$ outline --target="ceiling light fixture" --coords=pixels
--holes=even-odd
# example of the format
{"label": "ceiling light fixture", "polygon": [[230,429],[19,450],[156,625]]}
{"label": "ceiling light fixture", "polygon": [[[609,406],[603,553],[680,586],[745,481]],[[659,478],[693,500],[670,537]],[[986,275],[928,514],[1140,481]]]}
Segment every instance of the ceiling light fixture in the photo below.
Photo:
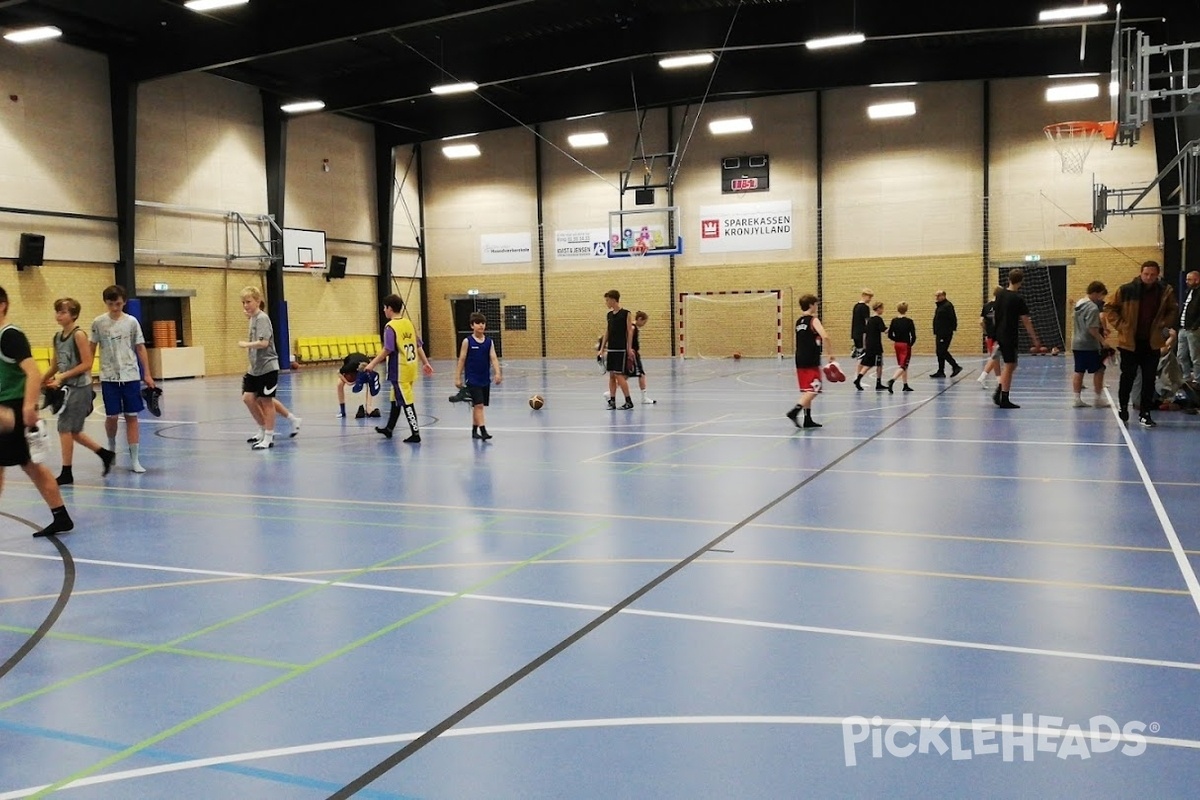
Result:
{"label": "ceiling light fixture", "polygon": [[444,95],[460,93],[472,92],[478,89],[478,84],[472,81],[458,83],[437,85],[431,87],[430,91],[435,94],[440,95]]}
{"label": "ceiling light fixture", "polygon": [[566,117],[566,121],[572,121],[585,119],[600,116],[601,116],[606,112],[594,112],[590,113]]}
{"label": "ceiling light fixture", "polygon": [[1047,10],[1040,12],[1038,18],[1039,22],[1045,22],[1092,18],[1102,16],[1108,12],[1108,6],[1104,4],[1093,4],[1089,5],[1071,6]]}
{"label": "ceiling light fixture", "polygon": [[715,60],[712,53],[696,53],[685,55],[666,57],[659,60],[659,66],[664,69],[673,69],[694,66],[699,66],[711,64]]}
{"label": "ceiling light fixture", "polygon": [[572,134],[568,136],[568,143],[575,148],[580,148],[606,146],[609,142],[607,135],[603,132],[597,131]]}
{"label": "ceiling light fixture", "polygon": [[733,133],[746,132],[753,130],[752,120],[748,117],[736,117],[734,118],[717,119],[709,122],[708,125],[710,132],[717,135]]}
{"label": "ceiling light fixture", "polygon": [[481,155],[480,147],[473,143],[468,144],[452,145],[443,146],[442,151],[446,157],[451,159],[477,157]]}
{"label": "ceiling light fixture", "polygon": [[190,10],[198,12],[210,11],[213,10],[247,4],[250,0],[189,0],[183,5]]}
{"label": "ceiling light fixture", "polygon": [[882,88],[905,87],[918,85],[916,81],[903,81],[899,82],[878,83],[869,84],[869,88]]}
{"label": "ceiling light fixture", "polygon": [[1046,102],[1056,102],[1089,99],[1099,97],[1101,87],[1096,83],[1079,83],[1047,87],[1045,94]]}
{"label": "ceiling light fixture", "polygon": [[811,50],[818,49],[822,49],[860,44],[865,41],[865,35],[860,33],[849,34],[818,38],[811,39],[805,42],[805,47]]}
{"label": "ceiling light fixture", "polygon": [[1073,79],[1099,77],[1101,73],[1097,72],[1081,72],[1079,73],[1072,73],[1052,74],[1047,76],[1048,79]]}
{"label": "ceiling light fixture", "polygon": [[304,100],[283,104],[279,107],[283,112],[291,114],[322,110],[326,104],[320,100]]}
{"label": "ceiling light fixture", "polygon": [[461,134],[453,135],[442,137],[442,141],[448,141],[467,138],[473,137],[478,134],[474,132]]}
{"label": "ceiling light fixture", "polygon": [[13,31],[4,35],[6,40],[16,43],[27,43],[60,37],[62,34],[62,30],[54,26],[39,26],[41,27],[30,28]]}
{"label": "ceiling light fixture", "polygon": [[916,106],[914,101],[899,101],[896,102],[871,105],[867,109],[869,119],[882,119],[912,116],[916,114]]}

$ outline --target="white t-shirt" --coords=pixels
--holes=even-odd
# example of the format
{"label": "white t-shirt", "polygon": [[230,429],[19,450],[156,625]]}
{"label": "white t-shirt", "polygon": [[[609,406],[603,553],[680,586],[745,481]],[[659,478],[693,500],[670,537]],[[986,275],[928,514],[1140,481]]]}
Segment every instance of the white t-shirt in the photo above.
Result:
{"label": "white t-shirt", "polygon": [[92,324],[90,341],[100,347],[100,381],[105,382],[119,382],[140,381],[141,377],[136,350],[136,346],[145,342],[140,324],[133,316],[123,313],[115,321],[107,313],[97,317]]}

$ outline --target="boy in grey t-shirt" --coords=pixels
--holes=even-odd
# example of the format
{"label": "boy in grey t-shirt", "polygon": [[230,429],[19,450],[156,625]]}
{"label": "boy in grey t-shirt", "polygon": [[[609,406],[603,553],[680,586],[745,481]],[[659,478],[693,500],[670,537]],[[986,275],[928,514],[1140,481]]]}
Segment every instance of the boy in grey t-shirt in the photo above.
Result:
{"label": "boy in grey t-shirt", "polygon": [[100,369],[101,391],[106,414],[105,427],[108,440],[108,450],[114,450],[119,416],[124,414],[131,461],[131,471],[144,474],[145,469],[140,463],[138,414],[144,407],[141,391],[142,381],[150,389],[155,388],[141,326],[137,319],[123,312],[127,296],[123,286],[110,285],[102,295],[108,313],[98,316],[92,323],[90,342],[100,348]]}
{"label": "boy in grey t-shirt", "polygon": [[[259,427],[259,434],[250,440],[255,450],[266,450],[274,446],[274,428],[280,363],[273,339],[273,327],[269,317],[262,309],[263,295],[257,287],[249,286],[241,291],[242,308],[249,320],[249,330],[247,339],[238,343],[248,353],[248,370],[242,381],[243,401]],[[294,416],[279,404],[285,416]],[[294,424],[298,428],[299,421],[296,417]]]}
{"label": "boy in grey t-shirt", "polygon": [[1080,408],[1089,406],[1081,397],[1084,373],[1092,373],[1095,396],[1094,407],[1102,408],[1110,405],[1103,395],[1104,387],[1105,368],[1101,354],[1104,345],[1103,330],[1100,317],[1100,307],[1108,293],[1105,285],[1099,281],[1092,281],[1087,288],[1087,295],[1075,303],[1073,311],[1074,330],[1072,338],[1072,348],[1074,360],[1073,388],[1074,394],[1073,407]]}

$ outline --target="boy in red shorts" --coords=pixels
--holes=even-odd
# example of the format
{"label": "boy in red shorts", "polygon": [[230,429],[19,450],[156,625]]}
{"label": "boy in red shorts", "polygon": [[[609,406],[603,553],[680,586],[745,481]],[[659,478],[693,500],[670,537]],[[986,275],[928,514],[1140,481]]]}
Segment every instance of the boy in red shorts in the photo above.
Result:
{"label": "boy in red shorts", "polygon": [[[820,365],[823,343],[827,336],[818,316],[818,300],[813,294],[807,294],[799,298],[801,313],[795,324],[795,363],[801,400],[785,415],[799,428],[818,428],[822,426],[811,419],[811,405],[821,389],[821,372]],[[834,362],[834,356],[829,353],[829,361]],[[803,422],[798,418],[803,411]]]}

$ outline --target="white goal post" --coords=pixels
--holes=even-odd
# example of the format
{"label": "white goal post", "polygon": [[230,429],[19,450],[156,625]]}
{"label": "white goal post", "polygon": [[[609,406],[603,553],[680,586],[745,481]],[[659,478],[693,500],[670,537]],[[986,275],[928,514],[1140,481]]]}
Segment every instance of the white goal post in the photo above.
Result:
{"label": "white goal post", "polygon": [[752,358],[781,358],[783,351],[783,317],[782,290],[743,290],[700,292],[679,292],[678,297],[678,356],[686,358],[724,358],[732,356]]}

